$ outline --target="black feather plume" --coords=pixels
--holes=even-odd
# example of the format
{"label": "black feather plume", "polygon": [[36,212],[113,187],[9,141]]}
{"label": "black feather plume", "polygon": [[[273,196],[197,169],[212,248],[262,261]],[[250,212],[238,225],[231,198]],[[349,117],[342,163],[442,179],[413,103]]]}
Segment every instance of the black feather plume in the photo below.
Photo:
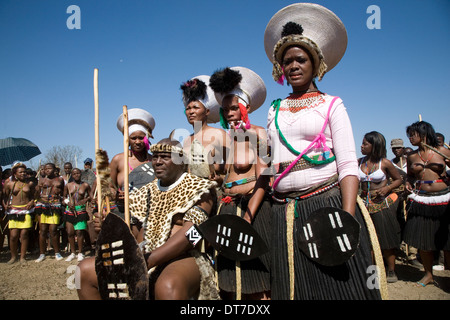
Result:
{"label": "black feather plume", "polygon": [[242,76],[239,71],[233,70],[227,67],[221,70],[216,71],[210,78],[210,86],[215,92],[223,94],[227,93],[233,90],[242,80]]}
{"label": "black feather plume", "polygon": [[183,92],[184,100],[188,102],[187,103],[201,99],[204,99],[206,95],[207,91],[207,85],[202,81],[198,79],[193,79],[183,83],[180,87],[180,88]]}
{"label": "black feather plume", "polygon": [[281,36],[283,37],[294,34],[302,35],[303,31],[303,30],[302,26],[294,22],[287,22],[283,27],[282,35]]}

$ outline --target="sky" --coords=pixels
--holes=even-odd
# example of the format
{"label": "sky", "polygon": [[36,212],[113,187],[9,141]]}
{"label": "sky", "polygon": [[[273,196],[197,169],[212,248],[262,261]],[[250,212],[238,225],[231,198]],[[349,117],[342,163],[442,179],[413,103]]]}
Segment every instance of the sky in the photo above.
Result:
{"label": "sky", "polygon": [[[108,152],[109,158],[123,151],[123,137],[116,126],[117,118],[122,114],[123,106],[147,109],[156,120],[153,143],[168,136],[173,129],[193,130],[184,116],[180,83],[199,75],[209,75],[224,67],[243,66],[251,69],[261,76],[266,85],[267,97],[264,105],[249,115],[253,124],[266,127],[268,111],[272,100],[288,96],[292,88],[274,83],[271,75],[272,66],[264,51],[264,32],[267,24],[275,12],[296,1],[274,0],[204,0],[190,1],[168,0],[0,0],[0,138],[13,137],[27,138],[39,146],[42,154],[25,163],[34,167],[53,146],[77,145],[84,153],[76,160],[79,168],[86,157],[95,158],[95,129],[93,77],[95,68],[99,68],[99,146]],[[334,12],[344,23],[348,36],[347,50],[340,63],[317,84],[321,91],[341,97],[351,120],[358,157],[364,134],[374,130],[384,134],[388,147],[388,157],[393,157],[389,144],[391,139],[402,138],[406,146],[410,146],[404,129],[421,117],[432,124],[436,131],[444,134],[446,143],[450,141],[450,112],[448,96],[450,89],[450,0],[332,0],[315,2]],[[79,11],[72,11],[70,5],[76,5]],[[371,10],[373,4],[378,7],[376,11]]]}

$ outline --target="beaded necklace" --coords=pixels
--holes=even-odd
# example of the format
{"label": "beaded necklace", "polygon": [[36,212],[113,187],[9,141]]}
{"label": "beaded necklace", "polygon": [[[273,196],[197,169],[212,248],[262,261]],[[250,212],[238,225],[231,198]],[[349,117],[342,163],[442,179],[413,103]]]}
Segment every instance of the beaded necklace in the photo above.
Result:
{"label": "beaded necklace", "polygon": [[[302,153],[297,150],[289,143],[280,129],[278,122],[278,116],[280,108],[281,99],[276,99],[278,100],[273,101],[272,106],[276,111],[275,116],[275,126],[277,130],[284,145],[294,154],[298,156]],[[335,155],[329,158],[324,160],[314,160],[303,153],[302,158],[311,163],[319,165],[329,163],[335,161]],[[336,96],[331,103],[327,113],[327,117],[321,132],[316,138],[322,138],[321,134],[323,135],[323,130],[324,132],[327,122],[328,124],[328,119],[331,108],[337,98]],[[324,149],[329,150],[329,148],[324,145],[324,139],[322,139],[322,143],[324,147]],[[309,147],[305,152],[311,148]]]}
{"label": "beaded necklace", "polygon": [[429,157],[427,160],[424,160],[421,155],[420,152],[420,150],[418,150],[418,154],[420,158],[424,163],[424,165],[427,165],[428,163],[432,158],[434,154],[433,150],[430,150]]}
{"label": "beaded necklace", "polygon": [[374,173],[376,168],[377,168],[377,164],[375,162],[373,165],[369,173],[368,162],[368,160],[366,156],[364,161],[366,170],[362,172],[366,175],[367,185],[367,191],[366,204],[369,205],[370,203],[370,194],[371,196],[370,189],[370,184],[372,179],[370,177],[371,174]]}
{"label": "beaded necklace", "polygon": [[[295,165],[302,157],[306,160],[314,163],[313,160],[306,156],[305,159],[305,153],[313,147],[323,147],[323,149],[327,151],[331,151],[326,145],[326,140],[324,132],[328,123],[330,112],[332,107],[334,103],[338,97],[334,97],[329,106],[325,122],[321,130],[307,148],[300,153],[291,146],[286,139],[280,129],[278,123],[278,116],[280,104],[279,101],[276,107],[275,122],[276,129],[279,134],[281,139],[287,148],[292,152],[298,156],[280,175],[274,182],[273,189],[275,190],[281,178],[285,176]],[[326,160],[314,161],[318,164],[322,164],[329,163],[335,160],[335,156],[334,155]]]}
{"label": "beaded necklace", "polygon": [[302,110],[307,109],[311,109],[316,107],[320,104],[324,102],[323,94],[320,92],[313,92],[300,95],[293,94],[289,96],[286,100],[286,105],[287,103],[288,108],[284,109],[284,108],[280,109],[283,111],[289,111],[295,113]]}
{"label": "beaded necklace", "polygon": [[[423,159],[421,154],[420,151],[421,150],[418,150],[418,154],[420,158],[424,164],[424,167],[422,171],[421,170],[422,177],[422,181],[425,173],[425,167],[432,158],[434,154],[433,150],[430,150],[429,157],[427,160]],[[419,183],[418,193],[419,192],[420,192],[423,184],[421,183]],[[415,184],[415,188],[417,189],[417,181],[413,184]],[[421,181],[420,179],[419,181]]]}

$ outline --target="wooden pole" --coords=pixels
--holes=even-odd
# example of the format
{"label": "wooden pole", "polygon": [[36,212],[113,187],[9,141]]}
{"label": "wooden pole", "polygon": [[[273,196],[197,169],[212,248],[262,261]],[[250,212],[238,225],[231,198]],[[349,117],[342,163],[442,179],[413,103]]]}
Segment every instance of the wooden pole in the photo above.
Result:
{"label": "wooden pole", "polygon": [[420,113],[419,116],[419,121],[422,121],[422,117]]}
{"label": "wooden pole", "polygon": [[[402,201],[404,217],[406,223],[407,218],[406,201],[404,200]],[[408,260],[409,254],[409,245],[405,243],[405,248],[407,260]],[[402,170],[403,168],[403,154],[400,158],[400,164]]]}
{"label": "wooden pole", "polygon": [[124,161],[123,165],[124,177],[124,182],[123,186],[124,190],[124,206],[125,220],[126,224],[130,227],[130,223],[129,200],[129,163],[128,159],[129,142],[128,119],[127,105],[123,105],[123,125],[124,147]]}
{"label": "wooden pole", "polygon": [[[95,115],[95,145],[96,163],[98,163],[97,154],[97,150],[99,150],[100,149],[99,144],[99,101],[98,78],[98,70],[96,67],[94,70],[94,93]],[[98,173],[96,176],[97,185],[96,189],[97,195],[97,200],[98,210],[100,214],[103,210],[102,198],[101,185],[100,176]]]}

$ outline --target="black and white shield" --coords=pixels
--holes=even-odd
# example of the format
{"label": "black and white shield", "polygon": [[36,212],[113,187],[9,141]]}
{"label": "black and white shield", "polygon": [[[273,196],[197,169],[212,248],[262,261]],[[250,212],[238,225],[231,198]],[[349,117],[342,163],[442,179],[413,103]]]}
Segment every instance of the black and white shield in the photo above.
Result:
{"label": "black and white shield", "polygon": [[342,209],[331,207],[327,207],[314,211],[298,230],[299,246],[302,251],[312,260],[322,265],[329,266],[336,266],[345,263],[355,252],[359,245],[360,225],[352,215]]}
{"label": "black and white shield", "polygon": [[134,191],[132,190],[138,189],[151,182],[155,179],[155,175],[154,170],[151,163],[149,162],[147,163],[141,164],[141,165],[133,169],[129,174],[129,182],[130,192]]}
{"label": "black and white shield", "polygon": [[200,233],[218,252],[218,253],[231,260],[240,261],[251,260],[267,252],[268,248],[264,241],[261,237],[251,225],[243,219],[234,215],[222,214],[224,215],[217,215],[209,219],[197,227]]}
{"label": "black and white shield", "polygon": [[146,262],[135,238],[124,220],[112,213],[109,213],[102,224],[102,228],[96,241],[95,268],[97,276],[100,295],[103,300],[147,300],[149,297],[149,281]]}

